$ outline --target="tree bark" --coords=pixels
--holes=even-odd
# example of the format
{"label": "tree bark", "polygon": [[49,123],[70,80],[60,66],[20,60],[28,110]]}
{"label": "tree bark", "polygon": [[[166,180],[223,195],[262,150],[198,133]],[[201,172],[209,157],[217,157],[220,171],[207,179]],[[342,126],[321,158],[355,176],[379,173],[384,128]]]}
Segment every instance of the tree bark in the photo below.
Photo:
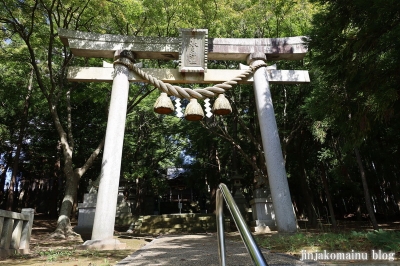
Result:
{"label": "tree bark", "polygon": [[325,192],[327,200],[329,213],[331,217],[331,221],[333,228],[337,229],[337,225],[334,211],[331,196],[329,190],[328,181],[326,175],[325,167],[322,165],[321,167],[322,171],[321,176]]}
{"label": "tree bark", "polygon": [[[6,192],[5,194],[6,190],[4,188],[6,185],[6,175],[9,168],[7,162],[7,161],[2,165],[0,165],[1,174],[0,175],[0,207],[1,209],[5,209],[5,203],[6,197],[5,199]],[[8,160],[11,160],[11,151],[9,151],[8,154]]]}
{"label": "tree bark", "polygon": [[309,225],[313,228],[317,227],[317,218],[316,210],[314,210],[318,208],[315,203],[307,181],[307,174],[306,170],[304,166],[304,161],[302,156],[300,159],[300,165],[302,173],[303,174],[299,174],[300,178],[299,183],[300,181],[301,194],[303,195],[304,199],[305,207],[307,214],[308,221]]}
{"label": "tree bark", "polygon": [[68,168],[66,165],[64,172],[66,176],[66,180],[65,193],[60,210],[60,213],[57,222],[57,227],[55,231],[52,235],[52,237],[57,238],[64,238],[76,235],[73,231],[70,222],[70,216],[77,193],[77,189],[80,178],[80,176],[77,172],[72,170],[72,163]]}
{"label": "tree bark", "polygon": [[367,210],[374,229],[374,230],[378,230],[379,228],[378,224],[376,220],[371,202],[366,176],[359,151],[356,147],[354,150],[355,152],[356,158],[359,168],[361,174],[361,178],[363,187],[364,194],[366,205]]}
{"label": "tree bark", "polygon": [[63,178],[61,174],[60,175],[61,169],[61,146],[59,142],[58,142],[55,149],[56,151],[56,156],[53,167],[53,171],[51,179],[52,179],[52,184],[50,194],[51,192],[51,201],[49,204],[49,216],[53,218],[57,218],[58,216],[58,208],[59,204],[58,200],[60,196],[59,193],[59,187],[61,179]]}

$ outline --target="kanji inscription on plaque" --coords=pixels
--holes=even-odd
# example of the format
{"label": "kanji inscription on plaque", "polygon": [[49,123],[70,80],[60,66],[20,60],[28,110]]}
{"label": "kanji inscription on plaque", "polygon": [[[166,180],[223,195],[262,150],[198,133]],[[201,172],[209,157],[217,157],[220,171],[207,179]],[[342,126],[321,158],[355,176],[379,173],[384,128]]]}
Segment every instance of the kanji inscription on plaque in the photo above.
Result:
{"label": "kanji inscription on plaque", "polygon": [[208,33],[208,29],[181,29],[181,43],[179,72],[197,72],[202,73],[206,72],[207,67],[208,39],[207,37]]}

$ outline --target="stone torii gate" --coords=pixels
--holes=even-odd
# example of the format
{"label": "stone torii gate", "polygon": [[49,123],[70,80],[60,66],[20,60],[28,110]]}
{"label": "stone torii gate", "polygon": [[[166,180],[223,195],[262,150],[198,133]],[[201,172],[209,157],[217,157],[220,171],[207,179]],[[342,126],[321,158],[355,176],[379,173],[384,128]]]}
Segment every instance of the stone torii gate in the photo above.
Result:
{"label": "stone torii gate", "polygon": [[[272,199],[275,206],[276,223],[279,232],[293,232],[297,230],[296,220],[292,205],[269,86],[270,83],[309,83],[308,71],[300,70],[278,70],[274,67],[267,67],[265,60],[301,60],[308,50],[300,37],[248,39],[240,38],[209,38],[207,29],[182,29],[180,38],[164,37],[132,37],[119,35],[99,34],[59,29],[60,39],[71,51],[75,56],[109,58],[114,58],[114,64],[101,67],[69,67],[68,80],[73,81],[98,82],[112,82],[112,90],[97,202],[92,234],[92,239],[83,244],[89,247],[101,249],[120,248],[122,244],[113,238],[123,142],[129,87],[129,82],[149,82],[161,90],[163,96],[170,95],[180,98],[187,98],[194,102],[198,99],[212,98],[221,95],[235,83],[253,83],[263,145]],[[179,60],[179,69],[147,69],[134,65],[134,59],[148,59]],[[231,60],[246,61],[250,66],[242,66],[241,70],[206,69],[208,60]],[[190,83],[217,84],[203,89],[191,89],[170,85],[172,83],[184,84]]]}

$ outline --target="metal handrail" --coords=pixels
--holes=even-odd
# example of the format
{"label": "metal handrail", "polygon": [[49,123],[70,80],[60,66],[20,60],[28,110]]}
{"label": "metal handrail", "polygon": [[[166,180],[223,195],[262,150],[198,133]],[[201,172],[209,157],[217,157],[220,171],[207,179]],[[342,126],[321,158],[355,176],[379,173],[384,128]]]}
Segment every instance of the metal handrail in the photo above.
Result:
{"label": "metal handrail", "polygon": [[242,239],[253,261],[254,265],[261,266],[268,266],[266,261],[247,226],[245,221],[240,212],[229,190],[225,184],[221,183],[218,190],[217,188],[216,199],[216,208],[217,230],[218,243],[219,261],[221,266],[226,266],[225,240],[224,233],[224,224],[223,203],[223,199],[224,199],[236,225],[238,229]]}

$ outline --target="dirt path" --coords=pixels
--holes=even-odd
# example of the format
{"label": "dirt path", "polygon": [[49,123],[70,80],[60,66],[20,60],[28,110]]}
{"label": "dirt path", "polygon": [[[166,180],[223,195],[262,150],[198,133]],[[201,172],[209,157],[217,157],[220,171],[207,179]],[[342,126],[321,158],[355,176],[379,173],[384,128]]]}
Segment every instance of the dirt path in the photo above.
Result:
{"label": "dirt path", "polygon": [[121,232],[115,232],[116,237],[121,242],[126,243],[127,246],[125,250],[107,251],[83,250],[76,250],[75,246],[80,246],[83,242],[81,238],[69,239],[62,240],[50,238],[50,234],[56,229],[56,220],[41,219],[35,217],[32,233],[30,248],[30,254],[22,255],[13,255],[9,258],[0,260],[0,265],[29,265],[33,266],[46,265],[81,266],[100,266],[115,265],[115,263],[122,260],[130,254],[147,244],[153,238],[141,236],[133,236],[126,234],[121,230]]}
{"label": "dirt path", "polygon": [[[121,242],[126,243],[126,250],[103,251],[89,250],[79,250],[75,248],[83,243],[82,238],[68,239],[62,240],[50,238],[50,234],[56,229],[56,220],[45,219],[35,216],[30,247],[31,253],[26,255],[13,255],[6,259],[0,260],[0,265],[28,265],[32,266],[47,265],[80,266],[103,266],[114,265],[122,260],[154,239],[155,236],[134,235],[126,233],[126,228],[117,228],[114,233],[115,237]],[[367,230],[358,224],[348,223],[345,228],[341,228],[342,231]],[[381,224],[382,229],[391,230],[399,230],[400,222],[393,222],[395,223]],[[240,236],[236,234],[237,235],[227,236],[227,240],[240,240]],[[308,232],[315,231],[309,229]],[[318,235],[318,230],[314,232]],[[396,256],[400,256],[398,252]]]}

